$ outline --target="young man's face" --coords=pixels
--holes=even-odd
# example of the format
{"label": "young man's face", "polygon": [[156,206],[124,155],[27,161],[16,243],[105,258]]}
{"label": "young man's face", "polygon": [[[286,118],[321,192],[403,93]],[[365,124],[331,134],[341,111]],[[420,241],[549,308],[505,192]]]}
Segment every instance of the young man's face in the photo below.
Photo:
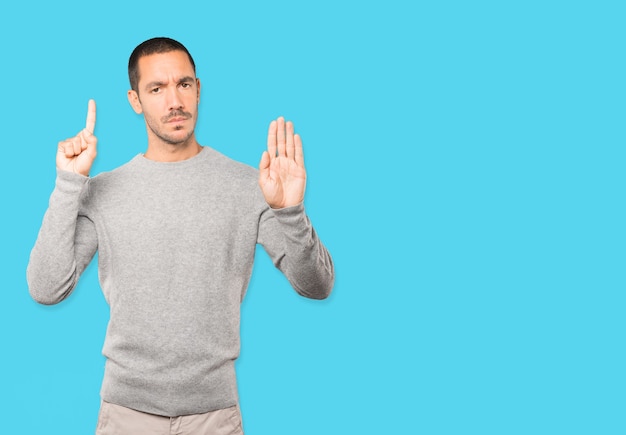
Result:
{"label": "young man's face", "polygon": [[138,62],[139,79],[137,92],[131,90],[128,94],[131,105],[137,113],[143,113],[148,130],[149,140],[159,140],[170,145],[185,145],[193,135],[197,117],[200,89],[200,83],[195,75],[193,67],[186,53],[182,51],[170,51],[141,57]]}

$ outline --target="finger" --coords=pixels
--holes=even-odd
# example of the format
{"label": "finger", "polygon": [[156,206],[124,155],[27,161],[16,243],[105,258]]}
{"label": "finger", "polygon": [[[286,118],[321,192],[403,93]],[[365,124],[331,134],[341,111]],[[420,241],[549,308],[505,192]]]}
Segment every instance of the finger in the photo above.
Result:
{"label": "finger", "polygon": [[286,156],[285,145],[285,122],[283,117],[279,117],[277,120],[277,146],[278,156]]}
{"label": "finger", "polygon": [[276,146],[277,135],[276,131],[277,129],[277,125],[276,121],[272,121],[269,126],[268,133],[267,147],[269,155],[268,158],[274,158],[276,155],[277,144]]}
{"label": "finger", "polygon": [[60,152],[61,151],[67,158],[71,158],[75,156],[74,144],[74,140],[72,139],[67,139],[65,140],[60,142],[58,146]]}
{"label": "finger", "polygon": [[72,148],[75,156],[79,155],[82,151],[83,149],[82,144],[83,142],[80,137],[77,136],[71,140],[71,142]]}
{"label": "finger", "polygon": [[292,122],[288,121],[286,124],[286,156],[291,159],[295,158],[294,157],[294,127]]}
{"label": "finger", "polygon": [[69,139],[59,142],[58,147],[58,152],[63,154],[65,157],[70,158],[74,156],[74,153],[73,148]]}
{"label": "finger", "polygon": [[302,141],[300,135],[296,134],[294,136],[294,142],[295,162],[300,166],[304,166],[304,161],[303,150]]}
{"label": "finger", "polygon": [[264,151],[262,155],[261,159],[259,163],[259,169],[261,177],[261,178],[265,178],[262,176],[266,175],[268,170],[269,170],[270,164],[270,159],[269,155],[267,151]]}
{"label": "finger", "polygon": [[91,142],[93,142],[92,138],[94,138],[93,134],[91,133],[85,128],[86,129],[82,130],[80,134],[81,138],[80,143],[81,141],[81,150],[83,150],[87,149]]}
{"label": "finger", "polygon": [[261,159],[259,163],[259,174],[258,183],[262,190],[266,184],[270,181],[271,175],[271,171],[270,169],[271,165],[271,161],[269,153],[265,150],[262,155]]}
{"label": "finger", "polygon": [[90,98],[88,105],[88,109],[86,121],[86,125],[85,129],[92,135],[95,129],[96,117],[96,105],[94,100]]}

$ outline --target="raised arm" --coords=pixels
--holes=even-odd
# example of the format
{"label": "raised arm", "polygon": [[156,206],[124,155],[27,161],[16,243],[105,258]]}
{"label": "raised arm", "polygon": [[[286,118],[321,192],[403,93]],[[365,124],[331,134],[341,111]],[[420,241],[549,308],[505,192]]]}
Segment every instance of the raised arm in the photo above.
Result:
{"label": "raised arm", "polygon": [[259,183],[264,197],[270,208],[263,215],[260,223],[259,240],[277,268],[282,271],[294,289],[303,296],[314,299],[324,299],[329,295],[334,284],[334,266],[329,253],[318,237],[305,211],[303,202],[306,182],[302,142],[300,136],[294,133],[293,123],[284,121],[282,117],[270,123],[268,134],[267,149],[263,154],[259,166]]}
{"label": "raised arm", "polygon": [[92,259],[97,248],[97,238],[94,225],[87,217],[80,215],[81,196],[87,184],[89,171],[95,158],[97,140],[93,133],[95,126],[95,102],[90,99],[86,125],[75,137],[59,142],[56,155],[57,173],[56,183],[35,244],[32,250],[27,270],[27,279],[31,296],[38,302],[45,304],[58,303],[69,295],[75,286],[81,273]]}

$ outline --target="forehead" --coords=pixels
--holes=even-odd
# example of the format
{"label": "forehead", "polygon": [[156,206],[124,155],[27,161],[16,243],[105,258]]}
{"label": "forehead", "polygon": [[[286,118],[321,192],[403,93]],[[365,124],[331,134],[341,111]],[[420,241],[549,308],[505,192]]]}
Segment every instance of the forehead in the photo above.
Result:
{"label": "forehead", "polygon": [[164,53],[159,53],[143,56],[138,61],[139,82],[159,80],[165,80],[169,78],[173,78],[185,76],[191,77],[195,77],[194,69],[186,53],[182,51],[172,51]]}

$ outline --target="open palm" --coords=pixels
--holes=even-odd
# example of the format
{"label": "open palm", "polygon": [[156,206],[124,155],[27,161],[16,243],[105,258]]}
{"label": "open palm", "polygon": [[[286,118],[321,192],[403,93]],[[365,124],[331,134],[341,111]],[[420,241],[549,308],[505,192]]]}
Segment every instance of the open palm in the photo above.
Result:
{"label": "open palm", "polygon": [[303,201],[306,183],[306,173],[304,162],[301,137],[294,133],[294,127],[292,122],[285,122],[284,118],[280,117],[271,122],[268,131],[267,150],[263,154],[259,166],[259,183],[267,203],[273,208],[283,208],[297,205]]}

